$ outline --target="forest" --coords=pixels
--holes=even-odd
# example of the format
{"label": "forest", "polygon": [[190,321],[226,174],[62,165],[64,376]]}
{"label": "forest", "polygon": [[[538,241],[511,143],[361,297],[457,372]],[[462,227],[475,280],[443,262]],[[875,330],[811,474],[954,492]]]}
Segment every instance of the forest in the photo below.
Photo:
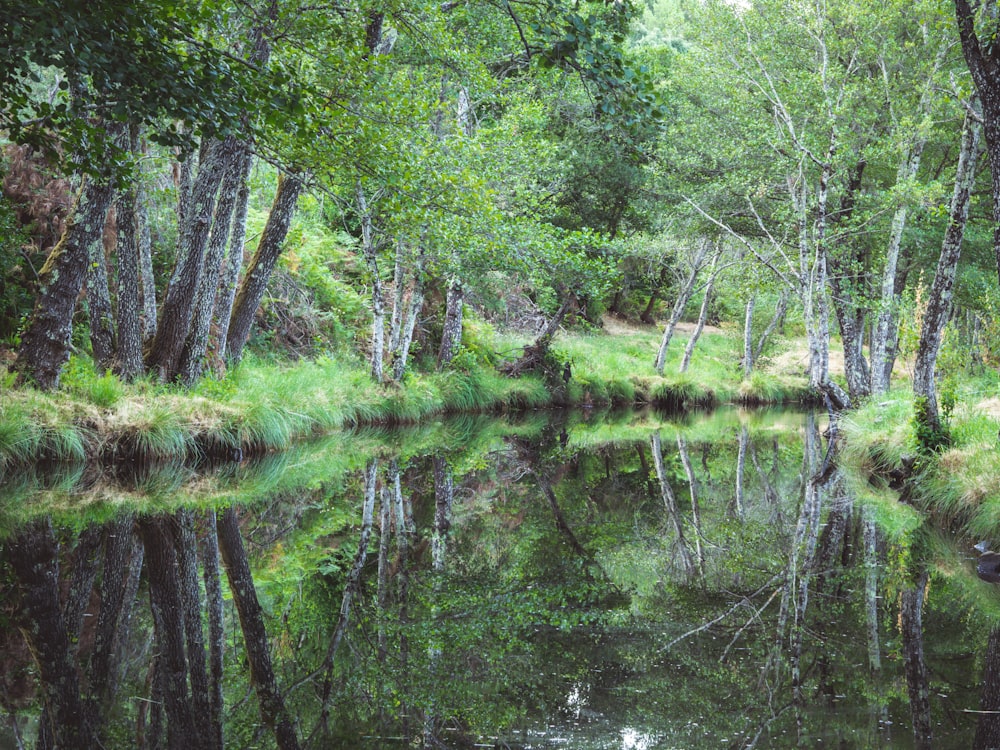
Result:
{"label": "forest", "polygon": [[[702,368],[688,369],[705,324],[721,326],[734,342],[739,363],[721,373],[735,392],[778,352],[801,346],[808,392],[839,411],[889,391],[894,371],[911,380],[924,443],[946,442],[937,390],[953,406],[956,379],[992,371],[1000,238],[988,230],[1000,208],[1000,177],[990,178],[1000,135],[992,130],[1000,88],[992,50],[991,4],[740,3],[561,3],[547,2],[356,8],[289,3],[16,4],[1,27],[8,60],[3,79],[2,328],[8,387],[56,391],[67,369],[79,380],[192,389],[209,377],[224,384],[248,353],[255,362],[338,361],[337,370],[367,370],[375,385],[402,384],[424,372],[477,369],[571,381],[574,358],[550,347],[559,332],[599,334],[609,318],[644,327],[660,340],[652,359],[619,374],[641,401],[672,391],[666,356],[678,325],[695,324],[680,364],[680,401],[699,389]],[[743,393],[793,400],[762,374]],[[528,337],[515,357],[508,332]]]}
{"label": "forest", "polygon": [[[739,748],[784,734],[883,737],[891,716],[906,715],[916,748],[1000,743],[1000,608],[966,569],[972,540],[1000,540],[1000,47],[1000,14],[995,0],[449,0],[344,4],[295,0],[0,0],[0,623],[0,710],[17,747],[34,731],[37,747],[361,747],[359,737],[402,737],[406,747],[539,747],[529,696],[560,701],[562,716],[603,690],[583,664],[614,642],[614,685],[663,692],[668,662],[707,682],[676,699],[703,712],[707,695],[748,694]],[[930,612],[943,664],[977,615],[989,625],[969,635],[982,688],[978,725],[939,730],[944,692],[973,693],[954,679],[931,700],[920,613]],[[869,704],[875,729],[833,722],[806,695]],[[540,672],[554,652],[573,686],[533,684],[515,663]],[[827,656],[827,609],[856,636]],[[488,675],[490,693],[434,678],[445,672]],[[758,702],[752,680],[729,663],[744,665],[788,704]],[[692,730],[678,721],[641,730],[659,740]],[[240,632],[239,664],[223,675],[222,653]],[[21,696],[17,681],[33,670],[47,686]],[[705,746],[732,732],[723,720],[706,723]],[[149,704],[115,705],[121,685]],[[729,647],[698,641],[720,627]],[[655,747],[654,739],[620,741],[623,749]],[[865,660],[867,683],[847,665]],[[614,641],[628,622],[635,641]]]}

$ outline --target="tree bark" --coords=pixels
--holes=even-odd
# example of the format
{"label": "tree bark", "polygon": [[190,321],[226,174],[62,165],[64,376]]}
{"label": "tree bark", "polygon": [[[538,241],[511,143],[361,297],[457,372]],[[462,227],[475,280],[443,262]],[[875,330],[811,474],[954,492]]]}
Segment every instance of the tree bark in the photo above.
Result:
{"label": "tree bark", "polygon": [[676,326],[688,302],[693,294],[696,281],[702,267],[709,248],[713,243],[708,240],[703,240],[698,248],[686,281],[673,306],[670,318],[665,328],[655,361],[654,366],[657,373],[662,376],[664,372],[666,354]]}
{"label": "tree bark", "polygon": [[157,301],[152,259],[152,242],[148,210],[148,198],[144,180],[141,174],[133,187],[135,191],[135,224],[137,228],[138,255],[139,257],[142,288],[143,332],[142,337],[143,343],[151,341],[157,329]]}
{"label": "tree bark", "polygon": [[87,307],[89,320],[92,354],[96,369],[102,373],[112,369],[114,365],[116,347],[114,323],[104,245],[103,241],[90,244],[87,276]]}
{"label": "tree bark", "polygon": [[190,386],[201,376],[208,347],[210,329],[226,247],[229,243],[240,192],[247,183],[251,157],[242,143],[234,146],[234,154],[229,163],[220,187],[218,199],[191,325],[178,366],[178,371],[183,384]]}
{"label": "tree bark", "polygon": [[712,263],[712,270],[705,288],[704,295],[696,327],[688,341],[680,367],[680,372],[683,373],[687,371],[696,345],[703,331],[707,318],[709,306],[713,297],[714,287],[718,272],[717,268],[721,253],[716,253]]}
{"label": "tree bark", "polygon": [[661,438],[659,432],[653,432],[651,439],[651,450],[662,499],[669,520],[673,525],[677,537],[678,547],[684,572],[687,578],[691,580],[696,572],[696,567],[690,552],[674,494],[667,477],[663,459]]}
{"label": "tree bark", "polygon": [[214,746],[221,748],[225,747],[223,732],[224,621],[223,606],[223,598],[220,573],[216,514],[214,510],[206,510],[204,517],[204,532],[200,541],[200,550],[203,563],[203,575],[206,594],[206,608],[208,612],[209,630],[209,646],[210,708],[209,717],[214,737]]}
{"label": "tree bark", "polygon": [[249,174],[253,167],[253,155],[247,155],[247,178],[240,184],[233,218],[232,231],[224,268],[219,283],[218,293],[214,307],[214,317],[218,335],[217,350],[220,354],[228,351],[228,334],[241,272],[245,258],[244,247],[246,240],[246,234],[250,189]]}
{"label": "tree bark", "polygon": [[141,547],[136,546],[133,534],[134,519],[129,515],[109,525],[106,533],[102,571],[101,602],[89,672],[90,692],[103,713],[107,712],[118,686],[118,669],[120,661],[120,647],[124,642],[136,591],[131,585],[133,578],[138,579],[137,567],[141,568],[142,562]]}
{"label": "tree bark", "polygon": [[151,343],[146,360],[147,368],[156,372],[162,381],[173,380],[179,373],[179,360],[190,328],[203,268],[219,186],[232,156],[235,140],[228,138],[223,141],[214,140],[203,145],[198,172],[192,191],[190,215],[184,226],[177,261],[165,297],[156,334]]}
{"label": "tree bark", "polygon": [[[194,715],[203,721],[212,715],[206,660],[197,556],[197,540],[194,527],[194,514],[190,509],[182,509],[175,515],[177,530],[175,537],[175,546],[178,564],[180,591],[191,696]],[[222,750],[213,743],[217,735],[216,727],[210,727],[211,731],[205,732],[202,739],[205,747],[211,750]]]}
{"label": "tree bark", "polygon": [[447,293],[445,317],[438,357],[438,370],[442,369],[448,366],[461,345],[464,304],[464,287],[460,278],[454,277],[450,280]]}
{"label": "tree bark", "polygon": [[[956,16],[963,52],[981,101],[983,118],[983,133],[989,158],[992,182],[993,212],[995,225],[993,238],[996,269],[1000,279],[1000,63],[995,56],[995,44],[996,24],[995,20],[985,49],[975,30],[975,8],[979,9],[979,3],[971,6],[968,0],[955,0]],[[995,13],[996,3],[990,1],[989,6]]]}
{"label": "tree bark", "polygon": [[279,750],[297,750],[299,745],[293,722],[288,714],[282,697],[278,690],[270,655],[267,635],[263,619],[263,611],[257,598],[252,575],[240,532],[235,510],[230,507],[221,512],[217,520],[218,541],[242,631],[253,684],[257,693],[263,722],[274,731]]}
{"label": "tree bark", "polygon": [[759,361],[771,336],[782,322],[786,314],[790,293],[788,289],[783,289],[779,298],[774,314],[759,339],[753,351],[753,360],[755,363]]}
{"label": "tree bark", "polygon": [[972,115],[966,115],[962,136],[962,141],[950,210],[950,220],[943,239],[939,260],[923,317],[913,377],[914,396],[925,399],[923,419],[930,433],[939,434],[942,428],[936,399],[935,368],[943,337],[943,332],[951,313],[954,286],[969,209],[969,201],[974,181],[981,125]]}
{"label": "tree bark", "polygon": [[[129,185],[119,193],[116,203],[116,222],[117,232],[116,253],[118,264],[118,303],[117,312],[118,348],[114,363],[115,371],[125,382],[131,382],[141,375],[143,370],[142,348],[143,336],[140,315],[140,289],[141,269],[137,207],[137,186]],[[129,146],[133,154],[137,153],[139,148],[137,128],[133,125],[130,129]],[[138,175],[137,181],[143,179]]]}
{"label": "tree bark", "polygon": [[394,351],[393,367],[393,380],[401,382],[406,370],[410,346],[411,346],[417,321],[423,306],[424,296],[424,263],[425,259],[424,250],[420,251],[414,271],[414,279],[410,297],[399,338],[397,347]]}
{"label": "tree bark", "polygon": [[982,688],[980,704],[980,715],[976,730],[973,746],[974,750],[994,750],[1000,747],[1000,628],[994,627],[990,633],[984,662]]}
{"label": "tree bark", "polygon": [[265,293],[268,282],[282,250],[299,196],[305,187],[299,177],[282,173],[279,177],[278,188],[263,232],[254,255],[250,260],[246,273],[237,293],[227,335],[226,348],[227,359],[234,364],[240,361],[256,312]]}
{"label": "tree bark", "polygon": [[201,734],[195,729],[195,716],[188,691],[188,666],[185,654],[184,609],[182,602],[172,518],[164,516],[156,518],[141,518],[138,524],[145,551],[150,594],[150,603],[160,660],[159,667],[164,707],[167,719],[167,737],[170,750],[191,750],[205,748]]}
{"label": "tree bark", "polygon": [[742,367],[744,379],[749,378],[753,370],[755,363],[752,341],[753,318],[756,301],[756,296],[752,294],[746,302],[744,328],[743,355]]}
{"label": "tree bark", "polygon": [[45,709],[43,716],[56,748],[95,748],[101,746],[98,723],[90,705],[82,700],[74,653],[59,598],[59,548],[49,520],[45,519],[31,523],[11,540],[5,542],[5,556],[18,582],[20,604],[16,616],[17,624],[29,646],[39,672]]}
{"label": "tree bark", "polygon": [[365,471],[365,491],[358,547],[352,566],[346,579],[338,619],[327,650],[322,667],[324,678],[319,725],[326,726],[329,707],[333,684],[333,667],[336,655],[349,623],[352,602],[359,589],[362,570],[367,559],[374,513],[374,506],[377,490],[378,460],[373,458],[368,464]]}
{"label": "tree bark", "polygon": [[64,234],[49,256],[39,274],[39,289],[32,315],[23,334],[14,367],[19,374],[19,381],[30,381],[43,390],[51,390],[58,387],[60,374],[70,355],[73,313],[86,276],[88,263],[94,247],[100,247],[105,218],[114,192],[110,185],[87,180]]}
{"label": "tree bark", "polygon": [[925,591],[929,577],[927,571],[920,572],[913,584],[904,589],[901,595],[900,624],[903,646],[904,669],[906,677],[912,720],[914,739],[914,745],[917,750],[930,750],[933,746],[933,738],[930,711],[928,674],[924,657],[923,640],[922,611]]}

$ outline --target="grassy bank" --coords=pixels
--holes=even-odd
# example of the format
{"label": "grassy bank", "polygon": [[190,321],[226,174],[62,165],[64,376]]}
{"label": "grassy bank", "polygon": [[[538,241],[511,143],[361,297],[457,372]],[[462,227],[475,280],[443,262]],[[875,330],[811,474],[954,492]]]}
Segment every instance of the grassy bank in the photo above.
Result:
{"label": "grassy bank", "polygon": [[[556,360],[571,365],[568,381],[559,373],[510,379],[484,363],[446,372],[408,375],[402,385],[376,386],[367,375],[365,363],[358,360],[326,358],[283,365],[248,359],[223,379],[205,378],[191,391],[146,381],[127,386],[111,375],[96,376],[88,360],[74,357],[66,371],[59,392],[43,393],[27,388],[8,388],[0,393],[0,467],[25,464],[41,459],[153,459],[235,455],[287,449],[292,443],[350,426],[414,424],[438,414],[504,412],[557,405],[656,404],[677,409],[728,403],[791,403],[809,397],[803,377],[757,374],[746,383],[740,383],[734,338],[720,332],[703,335],[689,373],[675,375],[686,341],[682,335],[673,343],[664,378],[652,374],[652,363],[659,341],[659,332],[652,328],[621,332],[561,336],[553,347]],[[511,339],[496,343],[514,357],[524,342]]]}
{"label": "grassy bank", "polygon": [[[955,389],[956,405],[949,421],[950,444],[939,452],[927,455],[919,453],[913,421],[913,392],[901,388],[865,404],[842,419],[844,442],[841,459],[857,477],[876,477],[875,481],[858,488],[862,497],[874,508],[881,526],[900,535],[920,524],[921,514],[933,518],[937,525],[972,540],[989,539],[996,546],[1000,540],[1000,401],[996,380],[965,380]],[[904,477],[908,477],[902,505],[888,488],[900,489]]]}

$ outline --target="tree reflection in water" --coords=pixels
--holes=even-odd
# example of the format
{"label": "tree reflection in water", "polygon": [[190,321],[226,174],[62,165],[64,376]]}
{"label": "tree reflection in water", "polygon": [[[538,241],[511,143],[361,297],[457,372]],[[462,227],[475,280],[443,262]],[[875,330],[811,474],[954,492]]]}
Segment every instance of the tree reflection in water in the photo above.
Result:
{"label": "tree reflection in water", "polygon": [[[398,747],[792,747],[836,743],[843,747],[996,747],[1000,630],[976,634],[968,609],[992,596],[966,566],[937,564],[943,544],[928,530],[890,537],[880,531],[877,506],[854,499],[855,483],[836,470],[819,421],[810,415],[730,413],[673,423],[650,415],[558,418],[550,423],[482,424],[454,439],[358,434],[350,448],[271,458],[263,465],[95,477],[91,468],[75,475],[69,511],[42,480],[9,478],[23,515],[3,540],[2,704],[8,721],[0,746],[49,748]],[[981,697],[971,679],[970,641],[983,653],[986,679]],[[28,502],[59,509],[30,517]]]}

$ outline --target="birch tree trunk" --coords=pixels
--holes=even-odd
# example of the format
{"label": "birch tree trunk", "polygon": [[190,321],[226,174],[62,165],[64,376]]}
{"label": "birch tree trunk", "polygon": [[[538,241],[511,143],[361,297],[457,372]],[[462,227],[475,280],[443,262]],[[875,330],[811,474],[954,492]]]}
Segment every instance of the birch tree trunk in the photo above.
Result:
{"label": "birch tree trunk", "polygon": [[879,562],[877,553],[878,531],[871,508],[865,508],[863,518],[864,562],[866,575],[865,579],[866,625],[868,637],[869,671],[876,675],[881,669],[878,599]]}
{"label": "birch tree trunk", "polygon": [[44,391],[57,388],[61,371],[69,358],[72,333],[72,319],[78,297],[86,278],[88,262],[95,248],[100,246],[105,220],[113,195],[113,188],[109,185],[87,180],[63,235],[48,257],[39,274],[39,288],[33,312],[23,333],[14,366],[19,375],[18,382],[29,381]]}
{"label": "birch tree trunk", "polygon": [[712,244],[710,240],[705,240],[700,243],[686,281],[673,306],[670,318],[665,329],[654,364],[655,371],[662,376],[664,372],[666,353],[678,322],[688,302],[693,294],[694,288],[709,248]]}
{"label": "birch tree trunk", "polygon": [[743,359],[742,366],[744,379],[749,378],[753,370],[755,363],[754,353],[752,343],[753,318],[756,300],[756,296],[751,294],[747,302],[745,310],[743,351]]}
{"label": "birch tree trunk", "polygon": [[305,186],[299,177],[282,173],[279,178],[277,191],[264,229],[236,296],[226,339],[226,358],[235,365],[240,361],[252,326],[255,314],[266,291],[268,282],[282,250],[298,198]]}
{"label": "birch tree trunk", "polygon": [[135,183],[135,223],[137,230],[138,254],[139,258],[142,289],[143,329],[142,338],[144,343],[154,338],[157,327],[157,301],[152,259],[152,242],[148,211],[148,197],[144,181],[141,176]]}
{"label": "birch tree trunk", "polygon": [[390,327],[390,336],[389,349],[394,352],[398,350],[404,316],[405,280],[405,245],[397,240],[393,277],[393,303]]}
{"label": "birch tree trunk", "polygon": [[783,289],[779,298],[774,314],[758,340],[756,345],[753,350],[753,360],[755,364],[759,361],[771,336],[782,322],[786,314],[790,293],[788,289]]}
{"label": "birch tree trunk", "polygon": [[713,297],[714,287],[718,272],[718,262],[722,252],[717,252],[712,262],[712,269],[706,287],[696,326],[687,343],[679,371],[684,374],[689,366],[693,352],[706,323],[709,306]]}
{"label": "birch tree trunk", "polygon": [[333,667],[335,658],[349,622],[353,598],[358,593],[362,570],[367,559],[374,515],[374,507],[377,491],[378,459],[372,459],[368,464],[365,471],[365,490],[358,547],[351,569],[347,575],[337,622],[321,668],[324,675],[319,725],[326,726],[333,683]]}
{"label": "birch tree trunk", "polygon": [[678,548],[684,573],[689,580],[696,574],[696,567],[690,552],[679,513],[675,497],[667,477],[663,459],[661,438],[659,432],[654,432],[651,438],[651,450],[662,499],[668,518],[672,524],[677,536]]}
{"label": "birch tree trunk", "polygon": [[939,434],[942,428],[936,399],[935,368],[942,341],[944,329],[950,316],[955,281],[969,209],[969,200],[974,182],[981,125],[972,115],[967,115],[964,124],[960,151],[949,215],[950,220],[944,236],[935,276],[928,298],[927,308],[924,312],[913,377],[913,389],[916,397],[926,399],[922,414],[918,413],[917,418],[923,420],[930,433]]}
{"label": "birch tree trunk", "polygon": [[356,185],[355,194],[356,206],[361,223],[363,257],[371,279],[372,317],[373,315],[371,345],[370,372],[373,381],[381,384],[384,380],[385,324],[385,309],[384,292],[378,262],[376,245],[371,215],[364,190],[359,179]]}
{"label": "birch tree trunk", "polygon": [[414,281],[401,332],[394,352],[393,367],[393,380],[401,382],[405,373],[408,359],[409,350],[412,342],[417,321],[423,306],[424,296],[424,252],[420,251],[414,271]]}

